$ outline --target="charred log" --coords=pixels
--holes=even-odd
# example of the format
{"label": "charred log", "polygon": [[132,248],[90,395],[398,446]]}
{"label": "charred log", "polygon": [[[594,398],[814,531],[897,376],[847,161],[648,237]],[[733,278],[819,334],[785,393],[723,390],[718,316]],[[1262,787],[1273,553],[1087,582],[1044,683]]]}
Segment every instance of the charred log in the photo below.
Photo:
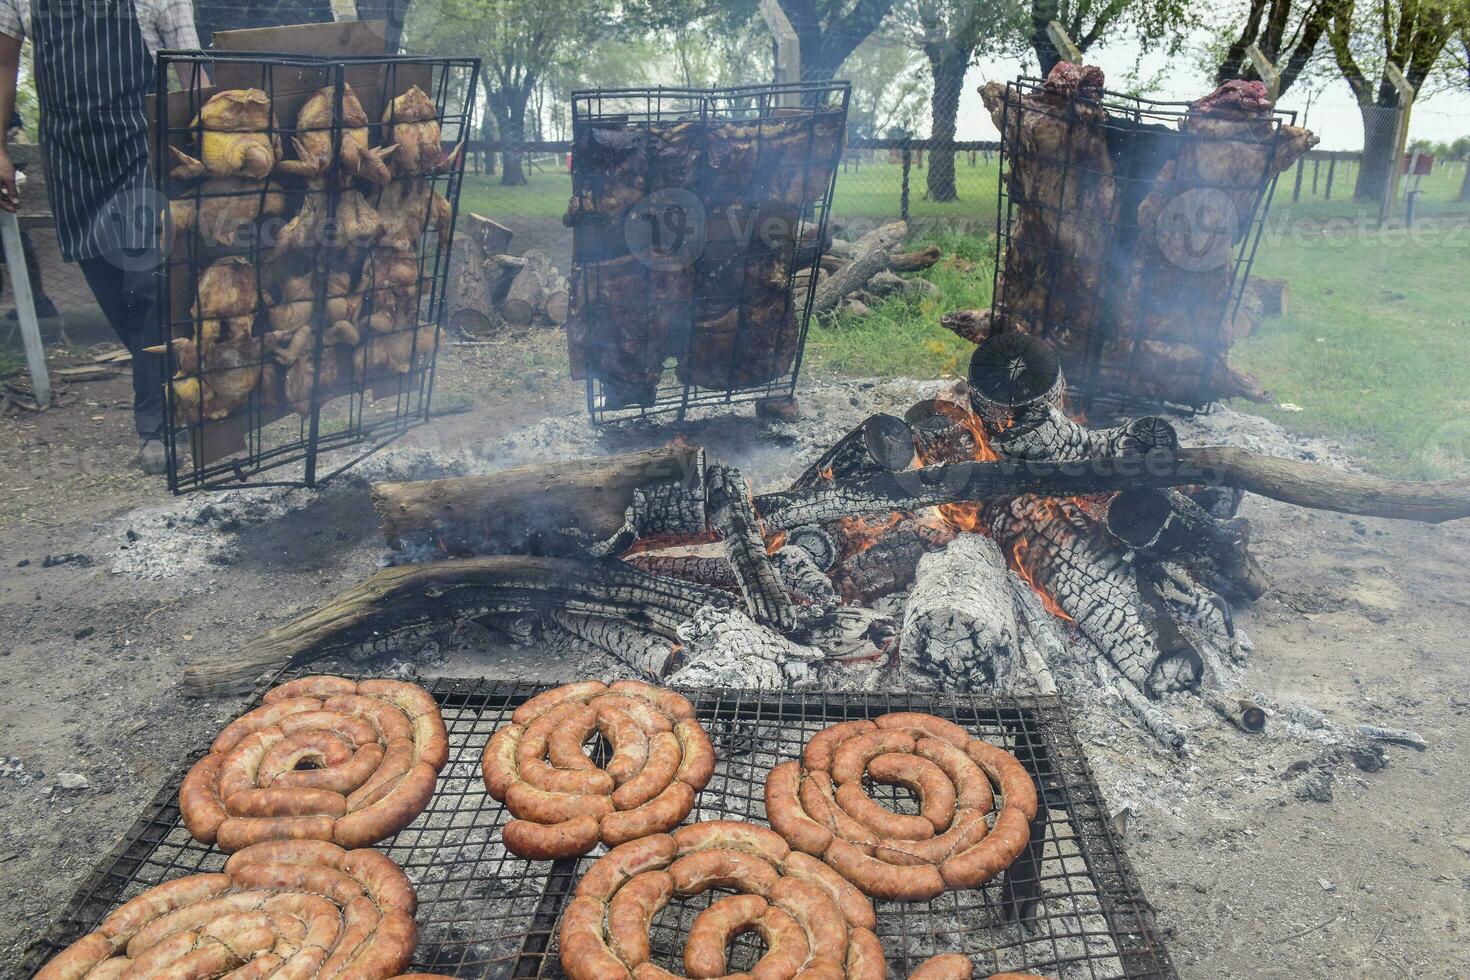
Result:
{"label": "charred log", "polygon": [[706,471],[710,524],[721,534],[726,555],[740,585],[747,611],[758,622],[788,632],[795,624],[795,612],[782,580],[769,559],[759,519],[752,504],[748,486],[738,470],[719,464],[711,464]]}
{"label": "charred log", "polygon": [[950,463],[976,459],[980,444],[977,434],[972,428],[968,412],[953,402],[943,399],[929,399],[916,404],[906,412],[905,419],[913,433],[920,459],[927,463]]}
{"label": "charred log", "polygon": [[546,613],[546,618],[553,624],[579,640],[592,646],[638,672],[646,680],[659,682],[667,675],[677,657],[678,643],[660,634],[634,626],[619,620],[567,612],[563,610],[553,610]]}
{"label": "charred log", "polygon": [[914,456],[914,436],[903,420],[887,414],[877,414],[870,417],[831,446],[792,483],[792,489],[804,489],[832,479],[870,471],[898,471],[909,466]]}
{"label": "charred log", "polygon": [[786,539],[788,546],[799,548],[807,553],[816,567],[825,573],[831,570],[838,558],[838,544],[832,535],[820,527],[811,526],[795,528],[789,531]]}
{"label": "charred log", "polygon": [[888,518],[871,521],[855,518],[836,522],[828,526],[828,530],[839,543],[839,558],[831,574],[833,582],[845,602],[864,604],[876,598],[906,589],[913,584],[918,561],[926,554],[944,547],[954,533],[937,524],[895,514]]}
{"label": "charred log", "polygon": [[1263,731],[1266,725],[1267,717],[1265,709],[1252,700],[1236,695],[1231,695],[1207,688],[1201,692],[1207,704],[1221,716],[1242,731],[1251,734],[1257,734]]}
{"label": "charred log", "polygon": [[1155,694],[1192,687],[1198,680],[1199,655],[1155,608],[1143,601],[1134,569],[1093,518],[1073,502],[1025,496],[986,508],[984,519],[990,534],[1028,579],[1053,599],[1059,608],[1101,650],[1129,682]]}
{"label": "charred log", "polygon": [[1249,524],[1240,518],[1225,522],[1211,517],[1200,505],[1176,490],[1140,489],[1121,492],[1109,502],[1106,519],[1108,530],[1120,541],[1151,561],[1176,561],[1188,567],[1209,587],[1223,594],[1254,600],[1264,595],[1269,585],[1265,572],[1248,553]]}
{"label": "charred log", "polygon": [[1011,693],[1021,654],[1014,606],[1006,565],[994,541],[979,535],[961,534],[942,550],[926,555],[919,561],[914,587],[907,602],[899,642],[899,665],[902,679],[910,689]]}
{"label": "charred log", "polygon": [[1169,423],[1160,417],[1142,417],[1112,428],[1089,429],[1068,418],[1061,408],[1065,386],[1060,361],[1050,344],[1022,333],[1001,334],[983,341],[972,354],[968,378],[971,406],[983,424],[991,445],[1000,455],[1014,459],[1079,459],[1090,456],[1136,455],[1160,449],[1172,452],[1178,448],[1177,434]]}

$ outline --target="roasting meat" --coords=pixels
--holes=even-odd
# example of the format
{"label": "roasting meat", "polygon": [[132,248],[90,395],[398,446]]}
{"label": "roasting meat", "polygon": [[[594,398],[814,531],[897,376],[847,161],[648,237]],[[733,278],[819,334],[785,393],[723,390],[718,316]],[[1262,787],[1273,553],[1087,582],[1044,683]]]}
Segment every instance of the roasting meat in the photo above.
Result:
{"label": "roasting meat", "polygon": [[175,236],[196,229],[206,242],[226,246],[247,246],[254,235],[254,223],[259,217],[283,215],[286,205],[285,193],[277,182],[240,177],[214,177],[206,180],[177,199],[170,202],[171,219]]}
{"label": "roasting meat", "polygon": [[195,158],[174,147],[169,147],[177,165],[172,172],[172,177],[184,179],[206,176],[226,177],[235,176],[264,179],[271,173],[281,155],[281,143],[272,114],[270,98],[259,88],[221,91],[207,101],[191,124],[200,143],[200,157]]}
{"label": "roasting meat", "polygon": [[449,166],[458,151],[458,147],[448,153],[443,150],[441,140],[441,129],[435,104],[421,88],[414,84],[404,93],[393,99],[383,113],[386,141],[397,147],[389,157],[399,174],[410,175],[436,172]]}
{"label": "roasting meat", "polygon": [[383,232],[383,220],[359,191],[349,188],[339,189],[334,220],[329,220],[330,204],[324,178],[318,178],[311,181],[298,214],[281,230],[272,254],[273,259],[291,248],[311,250],[323,247],[367,247],[375,243]]}
{"label": "roasting meat", "polygon": [[203,420],[218,420],[235,413],[246,405],[252,393],[265,381],[263,398],[274,392],[276,373],[275,366],[264,357],[262,339],[246,334],[236,336],[216,337],[199,342],[189,338],[175,338],[172,343],[178,370],[172,382],[176,423],[180,425],[198,424]]}
{"label": "roasting meat", "polygon": [[601,380],[608,409],[651,404],[664,371],[665,358],[677,353],[677,338],[688,330],[694,281],[693,269],[687,265],[650,265],[629,254],[613,260],[574,266],[571,277],[569,315],[565,325],[574,378],[590,375]]}
{"label": "roasting meat", "polygon": [[383,225],[381,240],[383,244],[410,249],[416,246],[429,222],[433,222],[438,234],[439,245],[442,249],[448,242],[452,215],[448,201],[434,190],[429,181],[421,178],[407,178],[393,181],[378,194],[373,206]]}
{"label": "roasting meat", "polygon": [[621,215],[651,192],[669,189],[693,189],[701,148],[702,125],[696,121],[681,120],[673,122],[658,122],[639,128],[588,127],[577,134],[575,152],[577,171],[574,177],[574,192],[568,211],[569,220],[585,214]]}
{"label": "roasting meat", "polygon": [[677,372],[681,382],[719,391],[768,383],[789,372],[799,348],[801,322],[788,296],[784,256],[738,256],[723,260],[701,259],[697,265],[701,300],[696,311],[686,358],[681,359]]}
{"label": "roasting meat", "polygon": [[[278,166],[282,172],[310,177],[326,174],[331,164],[333,152],[333,111],[336,95],[333,85],[318,90],[303,103],[296,121],[297,132],[292,141],[298,159],[284,161]],[[371,148],[367,116],[352,87],[344,82],[341,113],[340,173],[344,181],[360,178],[381,186],[386,184],[393,178],[385,161],[397,149],[395,145]]]}

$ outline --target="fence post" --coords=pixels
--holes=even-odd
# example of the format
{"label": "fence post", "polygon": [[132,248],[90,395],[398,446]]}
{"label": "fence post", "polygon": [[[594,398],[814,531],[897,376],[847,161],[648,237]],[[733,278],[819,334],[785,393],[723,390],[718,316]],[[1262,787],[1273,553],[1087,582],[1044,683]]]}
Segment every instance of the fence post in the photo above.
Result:
{"label": "fence post", "polygon": [[1325,199],[1330,201],[1332,197],[1332,191],[1335,172],[1335,166],[1337,159],[1335,156],[1329,159],[1329,166],[1326,180],[1325,193]]}
{"label": "fence post", "polygon": [[1298,163],[1294,183],[1292,199],[1294,203],[1299,201],[1303,184],[1305,162],[1305,156]]}
{"label": "fence post", "polygon": [[907,223],[909,216],[910,188],[911,158],[911,151],[909,143],[909,137],[905,136],[900,140],[902,163],[902,176],[900,209],[902,219]]}
{"label": "fence post", "polygon": [[1313,174],[1312,195],[1315,199],[1318,193],[1320,170],[1320,159],[1313,159]]}
{"label": "fence post", "polygon": [[1407,143],[1410,111],[1416,92],[1397,65],[1390,61],[1384,67],[1384,76],[1396,89],[1399,99],[1396,109],[1396,127],[1393,154],[1389,167],[1380,208],[1379,225],[1384,224],[1392,215],[1397,203],[1399,181],[1404,164],[1403,157]]}

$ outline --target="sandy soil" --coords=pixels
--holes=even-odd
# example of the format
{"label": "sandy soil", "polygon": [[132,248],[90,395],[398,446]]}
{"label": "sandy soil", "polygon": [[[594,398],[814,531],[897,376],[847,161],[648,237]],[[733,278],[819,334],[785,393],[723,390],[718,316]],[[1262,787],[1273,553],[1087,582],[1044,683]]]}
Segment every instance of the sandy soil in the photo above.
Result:
{"label": "sandy soil", "polygon": [[[1272,594],[1238,616],[1256,643],[1247,685],[1280,701],[1312,704],[1343,725],[1370,722],[1415,728],[1431,743],[1426,753],[1391,747],[1384,770],[1366,774],[1309,739],[1257,742],[1219,724],[1196,733],[1194,758],[1182,760],[1157,752],[1128,720],[1082,725],[1083,737],[1109,803],[1133,811],[1124,837],[1182,976],[1455,977],[1470,975],[1470,755],[1470,669],[1464,625],[1470,607],[1470,526],[1426,527],[1302,511],[1252,497],[1244,509],[1255,525],[1256,552],[1276,582]],[[228,548],[189,546],[190,522],[226,533],[248,510],[236,496],[172,503],[157,480],[131,475],[126,379],[73,387],[66,404],[50,413],[0,419],[0,685],[0,837],[0,957],[12,961],[136,817],[162,781],[239,709],[238,700],[185,701],[174,689],[181,666],[202,655],[221,653],[372,572],[383,557],[363,482],[350,478],[330,493],[291,495],[268,520],[246,521]],[[467,397],[471,408],[409,438],[410,445],[472,455],[543,417],[562,417],[567,432],[584,428],[580,388],[538,373],[535,350],[556,340],[539,334],[520,344],[454,349],[441,372],[442,390]],[[865,389],[849,385],[817,408],[860,412]],[[693,437],[762,433],[749,418]],[[488,655],[469,666],[492,675],[523,672]],[[798,461],[812,448],[776,440],[770,449]],[[1331,791],[1325,803],[1298,789],[1309,779]],[[62,773],[85,776],[85,789],[61,790]],[[148,538],[155,535],[185,542],[175,552]]]}

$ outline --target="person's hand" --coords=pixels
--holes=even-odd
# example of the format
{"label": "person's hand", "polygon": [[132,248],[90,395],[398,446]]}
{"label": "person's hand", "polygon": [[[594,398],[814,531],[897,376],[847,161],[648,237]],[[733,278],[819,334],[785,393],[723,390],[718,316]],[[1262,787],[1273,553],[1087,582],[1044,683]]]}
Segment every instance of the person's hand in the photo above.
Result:
{"label": "person's hand", "polygon": [[13,213],[18,210],[20,203],[20,197],[16,181],[16,170],[7,153],[4,149],[0,149],[0,209]]}

